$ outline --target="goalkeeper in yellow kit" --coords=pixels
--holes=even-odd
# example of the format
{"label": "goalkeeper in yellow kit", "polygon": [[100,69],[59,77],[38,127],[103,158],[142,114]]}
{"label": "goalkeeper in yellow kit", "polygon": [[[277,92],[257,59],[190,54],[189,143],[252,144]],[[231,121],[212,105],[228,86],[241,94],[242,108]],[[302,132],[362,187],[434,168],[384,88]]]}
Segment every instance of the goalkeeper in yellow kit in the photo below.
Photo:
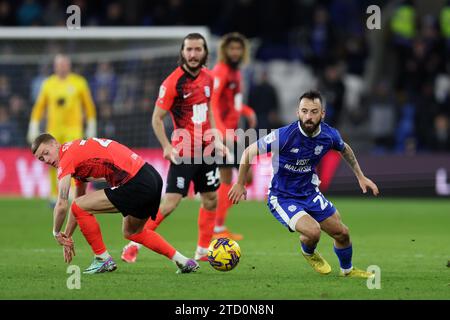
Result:
{"label": "goalkeeper in yellow kit", "polygon": [[[47,122],[47,126],[45,131],[54,136],[59,142],[64,143],[85,137],[92,137],[96,135],[96,112],[95,107],[86,79],[80,75],[75,74],[71,72],[71,61],[68,56],[59,54],[54,57],[54,74],[50,76],[43,82],[38,97],[32,110],[27,138],[30,144],[40,133],[40,122],[45,114]],[[57,197],[57,188],[56,169],[50,168],[51,200],[53,204]],[[85,133],[83,127],[83,117],[86,121],[86,128]]]}

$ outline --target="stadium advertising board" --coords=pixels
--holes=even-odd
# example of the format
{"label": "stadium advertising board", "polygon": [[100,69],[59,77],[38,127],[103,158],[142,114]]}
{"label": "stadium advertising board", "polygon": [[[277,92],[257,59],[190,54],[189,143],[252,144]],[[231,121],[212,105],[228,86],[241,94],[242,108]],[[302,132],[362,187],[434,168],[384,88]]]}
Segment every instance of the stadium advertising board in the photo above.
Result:
{"label": "stadium advertising board", "polygon": [[[428,155],[424,154],[411,156],[401,155],[373,156],[364,155],[358,156],[358,160],[366,175],[378,183],[382,196],[428,196],[450,197],[450,154],[438,154]],[[47,172],[48,168],[33,157],[28,149],[14,148],[1,149],[0,166],[0,196],[21,196],[26,198],[39,197],[43,198],[48,197],[50,190],[49,180]],[[338,160],[331,166],[336,169],[327,171],[327,178],[321,171],[322,190],[330,195],[356,195],[361,193],[356,180],[346,163]],[[248,198],[258,200],[265,199],[272,172],[270,155],[260,157],[254,167],[254,181],[248,189]],[[163,178],[165,184],[169,163],[163,158],[161,149],[136,149],[135,151],[156,168]]]}

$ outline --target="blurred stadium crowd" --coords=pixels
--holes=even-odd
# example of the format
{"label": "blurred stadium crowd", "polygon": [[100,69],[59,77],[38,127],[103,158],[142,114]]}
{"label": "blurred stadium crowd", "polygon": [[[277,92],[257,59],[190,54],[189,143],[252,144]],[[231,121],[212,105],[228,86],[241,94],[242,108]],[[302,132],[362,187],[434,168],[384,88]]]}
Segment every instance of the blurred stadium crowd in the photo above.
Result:
{"label": "blurred stadium crowd", "polygon": [[[327,121],[341,130],[345,136],[359,143],[359,150],[377,153],[395,152],[408,153],[450,150],[450,1],[429,0],[425,5],[419,1],[315,0],[235,0],[221,1],[199,0],[113,1],[86,1],[32,0],[12,1],[0,0],[0,26],[66,26],[66,9],[71,3],[80,6],[82,14],[82,26],[141,26],[204,25],[209,27],[213,35],[218,37],[227,32],[239,31],[252,40],[252,63],[245,68],[245,100],[258,113],[260,128],[275,128],[291,121],[296,100],[303,89],[318,87],[327,99]],[[138,122],[143,135],[150,135],[150,117],[160,81],[165,77],[164,72],[148,79],[137,79],[131,75],[134,69],[117,67],[113,62],[101,61],[93,65],[73,67],[88,79],[98,112],[99,136],[113,137],[128,145],[138,147],[160,147],[155,139],[136,139],[126,134],[127,128]],[[32,105],[43,79],[52,72],[51,65],[43,65],[32,70],[21,71],[20,83],[11,79],[17,76],[18,69],[1,64],[0,69],[0,146],[26,146],[25,137]],[[382,12],[382,30],[368,30],[366,26],[366,8],[372,4],[380,5]],[[124,82],[129,89],[126,98],[121,97],[120,107],[115,107]],[[210,58],[209,67],[214,66],[214,60]]]}

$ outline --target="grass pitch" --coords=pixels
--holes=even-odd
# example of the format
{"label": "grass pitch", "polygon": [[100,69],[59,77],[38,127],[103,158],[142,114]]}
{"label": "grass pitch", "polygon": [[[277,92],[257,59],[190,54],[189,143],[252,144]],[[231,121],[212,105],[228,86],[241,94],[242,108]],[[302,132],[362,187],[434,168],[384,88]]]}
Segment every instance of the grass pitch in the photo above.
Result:
{"label": "grass pitch", "polygon": [[[66,283],[68,278],[67,265],[63,263],[62,250],[52,237],[52,213],[44,200],[0,199],[0,299],[268,299],[279,300],[322,299],[450,299],[450,269],[446,266],[450,256],[450,200],[390,199],[362,197],[331,199],[340,212],[344,222],[349,227],[354,250],[353,262],[355,266],[365,269],[370,265],[377,265],[381,270],[381,288],[369,290],[364,279],[339,278],[339,264],[332,248],[332,241],[324,232],[317,248],[333,267],[331,275],[323,276],[315,273],[300,254],[298,234],[289,232],[272,216],[263,202],[244,202],[232,208],[227,222],[232,231],[244,234],[245,238],[239,242],[242,252],[240,264],[230,272],[215,271],[208,263],[202,263],[199,271],[194,274],[177,275],[175,265],[164,257],[142,248],[136,264],[126,264],[120,260],[121,249],[127,242],[121,235],[121,214],[97,215],[107,247],[118,264],[118,270],[112,273],[93,275],[81,275],[81,289],[68,290]],[[199,202],[192,200],[184,200],[174,213],[157,230],[183,254],[192,256],[196,245],[197,233],[197,221]],[[91,251],[78,229],[74,236],[77,255],[71,263],[80,267],[81,271],[90,264],[92,257]]]}

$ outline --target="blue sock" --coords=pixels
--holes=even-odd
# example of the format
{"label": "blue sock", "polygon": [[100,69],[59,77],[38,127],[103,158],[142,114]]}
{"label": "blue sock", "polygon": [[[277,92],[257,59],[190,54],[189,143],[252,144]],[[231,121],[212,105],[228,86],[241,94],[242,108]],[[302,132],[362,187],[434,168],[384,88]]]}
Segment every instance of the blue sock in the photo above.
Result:
{"label": "blue sock", "polygon": [[352,255],[352,245],[348,246],[350,247],[340,249],[335,247],[334,246],[334,251],[336,254],[338,258],[340,263],[340,267],[343,269],[350,269],[352,266],[352,261],[351,263]]}
{"label": "blue sock", "polygon": [[306,254],[312,255],[313,254],[316,247],[317,246],[311,247],[310,247],[306,245],[302,242],[301,241],[301,246],[303,250]]}

